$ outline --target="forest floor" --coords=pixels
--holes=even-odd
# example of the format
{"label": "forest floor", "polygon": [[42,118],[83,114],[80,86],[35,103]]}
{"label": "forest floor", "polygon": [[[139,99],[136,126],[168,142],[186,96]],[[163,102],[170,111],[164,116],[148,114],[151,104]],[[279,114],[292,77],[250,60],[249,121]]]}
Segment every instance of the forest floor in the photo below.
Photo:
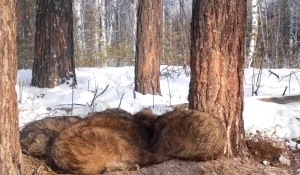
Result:
{"label": "forest floor", "polygon": [[[275,141],[257,139],[247,140],[247,147],[248,149],[246,155],[242,157],[228,158],[223,157],[217,160],[212,160],[197,162],[192,161],[174,160],[167,161],[162,163],[145,167],[142,167],[138,170],[109,172],[103,173],[110,175],[123,175],[127,174],[132,175],[201,175],[295,175],[300,174],[300,150],[293,150],[286,148],[281,148],[282,143]],[[60,173],[52,171],[49,167],[44,164],[44,161],[25,155],[23,155],[23,175],[59,175]]]}

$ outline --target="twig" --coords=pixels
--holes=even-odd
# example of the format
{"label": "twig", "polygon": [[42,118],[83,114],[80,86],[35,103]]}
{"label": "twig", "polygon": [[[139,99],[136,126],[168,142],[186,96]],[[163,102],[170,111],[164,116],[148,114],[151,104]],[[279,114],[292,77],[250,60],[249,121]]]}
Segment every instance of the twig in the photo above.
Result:
{"label": "twig", "polygon": [[295,72],[293,70],[292,72],[295,76],[299,85],[300,85],[299,79],[298,78]]}
{"label": "twig", "polygon": [[286,96],[285,95],[287,89],[287,86],[286,86],[284,91],[282,95],[282,96]]}
{"label": "twig", "polygon": [[94,108],[94,102],[99,96],[103,95],[109,86],[109,83],[104,90],[98,95],[97,96],[98,86],[97,87],[95,91],[94,96],[90,105],[88,106],[92,107],[93,106]]}
{"label": "twig", "polygon": [[291,71],[288,75],[282,76],[281,77],[280,81],[281,81],[287,77],[291,76],[289,75],[293,73],[295,73],[293,74],[300,72],[300,68],[299,70],[293,71]]}
{"label": "twig", "polygon": [[123,97],[125,93],[123,93],[121,97],[120,102],[118,106],[118,108],[120,108],[122,101]]}
{"label": "twig", "polygon": [[163,70],[169,70],[167,69],[171,66],[169,64],[168,66],[160,71],[160,75],[161,74],[165,71]]}
{"label": "twig", "polygon": [[94,93],[94,94],[91,104],[89,105],[90,109],[92,107],[94,107],[94,101],[95,101],[98,89],[98,86],[96,86]]}
{"label": "twig", "polygon": [[96,99],[100,96],[103,95],[109,86],[109,83],[104,90],[98,95],[97,94]]}
{"label": "twig", "polygon": [[91,90],[90,89],[90,81],[95,79],[94,77],[93,79],[89,79],[88,82],[88,91],[93,91]]}
{"label": "twig", "polygon": [[[261,79],[262,72],[262,68],[259,69],[259,74],[258,72],[256,83],[255,80],[255,72],[253,67],[253,74],[252,89],[252,96],[255,95],[257,96],[258,95],[258,91],[260,87]],[[254,86],[256,86],[256,90],[254,90]]]}
{"label": "twig", "polygon": [[136,93],[134,89],[133,91],[133,96],[135,100],[136,98]]}
{"label": "twig", "polygon": [[255,70],[253,67],[252,81],[252,96],[256,95],[258,94],[254,94],[257,92],[254,91],[255,81]]}
{"label": "twig", "polygon": [[22,96],[24,84],[24,81],[22,81],[22,86],[19,78],[19,102],[21,105],[22,101]]}
{"label": "twig", "polygon": [[21,88],[20,77],[19,79],[19,103],[21,104],[22,103],[21,99],[22,95]]}
{"label": "twig", "polygon": [[83,106],[87,106],[89,104],[86,105],[82,104],[78,104],[72,103],[74,104],[65,104],[53,105],[56,106],[62,106],[69,105],[73,105],[76,106],[74,105]]}
{"label": "twig", "polygon": [[34,103],[36,95],[34,94],[33,93],[34,96],[32,102],[32,106]]}
{"label": "twig", "polygon": [[278,78],[279,80],[279,77],[280,79],[279,74],[277,74],[270,70],[268,70],[270,74],[272,74]]}
{"label": "twig", "polygon": [[155,95],[153,93],[153,108],[154,110],[154,106],[155,102],[154,103],[155,99]]}
{"label": "twig", "polygon": [[291,79],[291,75],[290,73],[289,80],[289,95],[290,93],[290,87]]}
{"label": "twig", "polygon": [[296,72],[297,74],[300,70],[295,70],[297,71],[291,71],[288,75],[282,76],[280,80],[279,81],[279,82],[283,80],[287,77],[289,77],[289,94],[290,92],[291,78],[291,77],[293,73],[300,87],[300,82],[296,74]]}
{"label": "twig", "polygon": [[71,112],[71,116],[73,114],[73,110],[74,102],[74,86],[72,86],[72,99]]}
{"label": "twig", "polygon": [[[172,97],[172,93],[170,87],[170,83],[167,75],[167,80],[169,95],[169,102],[170,100],[169,104],[171,106],[172,102],[171,104]],[[168,71],[168,70],[167,69],[167,71]],[[174,80],[174,79],[173,78],[173,80]],[[172,90],[173,92],[173,89]]]}
{"label": "twig", "polygon": [[[184,68],[179,68],[175,69],[173,66],[172,69],[169,69],[170,66],[168,66],[161,71],[160,72],[160,76],[171,77],[173,79],[175,78],[173,77],[176,73],[177,74],[177,78],[182,74],[180,73],[185,72]],[[166,73],[165,71],[166,69]]]}

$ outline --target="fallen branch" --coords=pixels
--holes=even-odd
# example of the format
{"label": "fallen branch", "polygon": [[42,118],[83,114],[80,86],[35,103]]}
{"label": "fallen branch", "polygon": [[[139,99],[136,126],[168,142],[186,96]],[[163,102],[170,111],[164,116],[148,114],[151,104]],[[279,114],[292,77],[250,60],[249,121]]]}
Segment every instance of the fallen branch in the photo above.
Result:
{"label": "fallen branch", "polygon": [[300,102],[300,95],[293,95],[295,96],[291,96],[277,97],[265,98],[259,99],[259,100],[267,102],[272,102],[280,104],[285,104],[289,103]]}
{"label": "fallen branch", "polygon": [[281,78],[279,76],[279,74],[277,74],[274,72],[270,70],[268,70],[270,74],[271,74],[277,77],[277,79]]}

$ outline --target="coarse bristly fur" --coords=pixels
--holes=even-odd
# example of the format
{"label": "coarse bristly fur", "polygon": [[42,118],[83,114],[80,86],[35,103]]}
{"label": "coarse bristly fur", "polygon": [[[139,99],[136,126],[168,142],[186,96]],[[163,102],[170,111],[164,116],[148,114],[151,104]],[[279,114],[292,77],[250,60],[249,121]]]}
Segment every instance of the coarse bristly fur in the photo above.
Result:
{"label": "coarse bristly fur", "polygon": [[118,117],[122,119],[129,119],[129,120],[133,119],[133,115],[128,112],[125,110],[118,108],[109,108],[103,111],[97,112],[93,112],[87,115],[89,116],[86,117],[90,118],[88,117],[100,117],[102,115],[108,115],[114,117]]}
{"label": "coarse bristly fur", "polygon": [[150,109],[142,109],[142,110],[138,112],[133,115],[133,121],[144,126],[144,128],[147,133],[149,140],[151,139],[153,132],[153,126],[154,122],[157,117],[157,115],[153,113]]}
{"label": "coarse bristly fur", "polygon": [[62,131],[55,140],[52,149],[52,156],[56,165],[65,171],[77,174],[98,174],[106,171],[131,169],[137,165],[145,165],[162,162],[163,158],[148,151],[149,147],[149,142],[146,131],[144,130],[142,125],[136,123],[132,120],[124,120],[120,118],[107,115],[101,115],[101,117],[91,117],[81,121]]}
{"label": "coarse bristly fur", "polygon": [[177,110],[170,112],[168,112],[157,118],[154,124],[154,129],[152,141],[153,146],[151,150],[157,154],[161,154],[166,155],[170,157],[183,159],[200,161],[201,160],[208,160],[215,159],[222,154],[225,146],[226,135],[225,128],[220,121],[212,115],[208,113],[201,112],[193,110]]}
{"label": "coarse bristly fur", "polygon": [[24,126],[24,127],[20,132],[20,139],[21,147],[23,152],[32,156],[35,157],[46,159],[50,159],[51,150],[51,146],[54,139],[58,134],[61,131],[67,127],[81,120],[81,118],[77,116],[58,116],[56,117],[47,117],[43,119],[31,122]]}

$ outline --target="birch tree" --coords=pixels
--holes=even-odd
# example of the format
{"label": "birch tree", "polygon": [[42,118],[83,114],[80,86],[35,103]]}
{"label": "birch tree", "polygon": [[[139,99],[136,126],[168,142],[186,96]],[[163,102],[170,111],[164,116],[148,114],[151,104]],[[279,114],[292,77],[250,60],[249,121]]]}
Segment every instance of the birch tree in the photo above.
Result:
{"label": "birch tree", "polygon": [[254,59],[255,52],[257,40],[258,32],[258,22],[259,18],[258,13],[258,0],[252,0],[251,3],[251,18],[252,22],[251,25],[250,42],[248,55],[247,57],[249,61],[248,66],[249,67],[251,66]]}
{"label": "birch tree", "polygon": [[103,61],[103,66],[108,66],[107,53],[107,45],[106,28],[106,0],[99,0],[101,1],[100,6],[100,50],[102,54],[104,60]]}
{"label": "birch tree", "polygon": [[83,12],[82,14],[83,8],[83,2],[80,0],[75,0],[73,1],[74,5],[73,4],[74,11],[74,23],[75,28],[74,33],[75,47],[77,55],[77,59],[82,59],[83,52],[84,52],[86,48],[84,40],[84,33]]}

